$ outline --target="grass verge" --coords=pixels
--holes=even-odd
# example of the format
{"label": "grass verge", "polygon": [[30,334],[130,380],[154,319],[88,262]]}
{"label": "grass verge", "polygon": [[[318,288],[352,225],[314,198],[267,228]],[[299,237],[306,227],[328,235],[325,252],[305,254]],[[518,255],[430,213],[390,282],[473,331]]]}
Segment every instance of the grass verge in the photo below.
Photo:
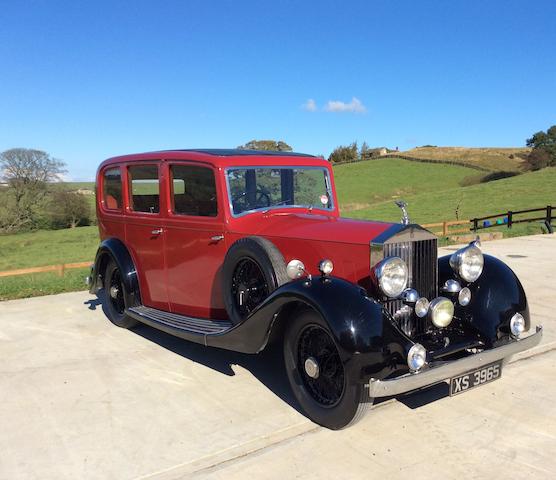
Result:
{"label": "grass verge", "polygon": [[[97,226],[51,231],[39,231],[12,235],[0,236],[0,271],[39,266],[86,261],[93,261],[99,241]],[[66,270],[65,274],[62,278],[54,272],[42,273],[0,278],[0,300],[24,298],[86,289],[84,280],[88,272],[87,268]]]}

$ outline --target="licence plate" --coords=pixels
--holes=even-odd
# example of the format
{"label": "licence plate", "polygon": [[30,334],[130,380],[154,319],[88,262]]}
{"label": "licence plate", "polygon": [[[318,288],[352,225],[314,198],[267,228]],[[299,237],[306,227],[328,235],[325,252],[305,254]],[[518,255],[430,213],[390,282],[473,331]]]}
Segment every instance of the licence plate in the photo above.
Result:
{"label": "licence plate", "polygon": [[458,376],[450,379],[450,396],[456,395],[467,391],[482,384],[488,383],[501,377],[502,361],[498,361],[467,373]]}

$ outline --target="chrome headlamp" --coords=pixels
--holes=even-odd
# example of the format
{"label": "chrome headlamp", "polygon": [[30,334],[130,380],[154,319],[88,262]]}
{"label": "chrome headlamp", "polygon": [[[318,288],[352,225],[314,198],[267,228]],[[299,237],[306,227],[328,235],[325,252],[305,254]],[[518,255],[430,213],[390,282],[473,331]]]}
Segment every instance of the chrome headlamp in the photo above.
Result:
{"label": "chrome headlamp", "polygon": [[473,282],[477,280],[483,271],[484,259],[482,252],[477,243],[473,242],[467,246],[455,252],[450,258],[449,262],[451,267],[461,278],[467,282]]}
{"label": "chrome headlamp", "polygon": [[380,289],[387,297],[394,298],[400,296],[405,289],[409,278],[408,268],[405,262],[400,257],[387,257],[380,262],[374,269],[374,273]]}

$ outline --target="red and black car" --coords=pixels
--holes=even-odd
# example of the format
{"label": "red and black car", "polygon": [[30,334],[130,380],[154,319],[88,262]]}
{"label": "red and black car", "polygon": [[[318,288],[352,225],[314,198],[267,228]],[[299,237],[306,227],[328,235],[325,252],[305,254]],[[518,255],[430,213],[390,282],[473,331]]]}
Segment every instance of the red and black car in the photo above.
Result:
{"label": "red and black car", "polygon": [[91,293],[104,289],[110,321],[127,329],[141,322],[195,343],[253,354],[262,351],[270,341],[283,343],[285,367],[294,395],[309,419],[334,430],[348,425],[376,397],[394,396],[448,380],[453,395],[500,377],[502,365],[513,354],[537,345],[543,329],[525,337],[531,323],[525,293],[514,272],[500,260],[482,253],[477,241],[451,255],[437,259],[437,237],[418,225],[410,223],[402,203],[404,216],[400,224],[340,218],[331,165],[321,158],[295,153],[230,150],[172,150],[110,158],[100,165],[97,177],[97,211],[101,242],[89,280]]}

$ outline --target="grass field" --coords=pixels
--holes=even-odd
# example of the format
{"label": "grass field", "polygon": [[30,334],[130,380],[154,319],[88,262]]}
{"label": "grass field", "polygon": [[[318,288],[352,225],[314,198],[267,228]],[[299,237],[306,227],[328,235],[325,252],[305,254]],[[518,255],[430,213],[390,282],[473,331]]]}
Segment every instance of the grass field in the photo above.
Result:
{"label": "grass field", "polygon": [[[99,243],[97,226],[51,231],[41,231],[4,236],[0,236],[0,271],[30,267],[87,261],[92,261]],[[52,272],[0,278],[0,300],[18,298],[80,290],[85,289],[84,277],[88,274],[87,269],[66,270],[65,276],[61,277]]]}
{"label": "grass field", "polygon": [[436,160],[462,162],[484,167],[494,171],[519,171],[522,160],[518,155],[529,152],[530,148],[480,148],[458,147],[418,147],[401,153],[410,157]]}

